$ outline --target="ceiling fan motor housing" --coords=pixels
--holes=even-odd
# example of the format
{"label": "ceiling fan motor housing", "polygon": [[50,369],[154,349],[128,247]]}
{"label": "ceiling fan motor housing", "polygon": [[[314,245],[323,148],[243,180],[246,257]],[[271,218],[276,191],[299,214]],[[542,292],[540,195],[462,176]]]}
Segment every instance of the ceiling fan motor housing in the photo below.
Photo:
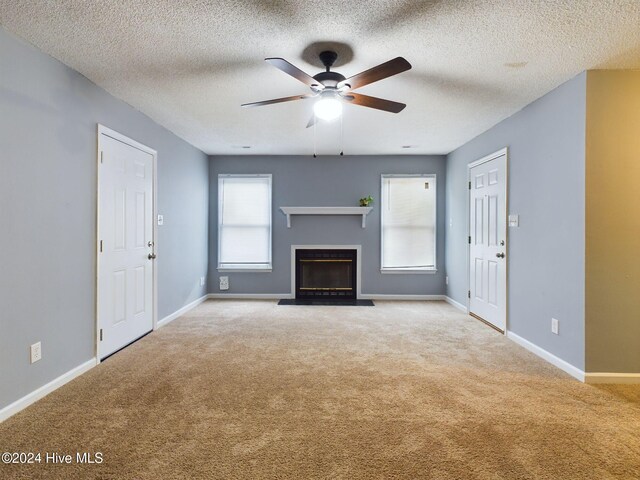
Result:
{"label": "ceiling fan motor housing", "polygon": [[345,80],[344,76],[336,72],[325,71],[327,72],[322,72],[317,74],[313,78],[322,84],[326,87],[336,87],[339,82]]}

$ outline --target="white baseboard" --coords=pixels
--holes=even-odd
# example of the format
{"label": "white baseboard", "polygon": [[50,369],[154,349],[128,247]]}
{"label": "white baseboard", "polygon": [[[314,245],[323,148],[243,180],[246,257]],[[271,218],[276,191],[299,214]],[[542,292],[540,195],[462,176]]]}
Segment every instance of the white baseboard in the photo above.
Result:
{"label": "white baseboard", "polygon": [[464,305],[454,300],[450,297],[445,295],[444,300],[449,304],[465,313],[469,313],[467,311],[467,307]]}
{"label": "white baseboard", "polygon": [[200,304],[209,298],[209,295],[205,295],[184,306],[175,312],[169,315],[158,321],[156,329],[160,328],[166,325],[172,321],[186,313]]}
{"label": "white baseboard", "polygon": [[596,372],[586,374],[585,382],[589,384],[640,384],[640,373],[616,373]]}
{"label": "white baseboard", "polygon": [[210,293],[207,298],[214,299],[264,299],[287,299],[296,298],[293,296],[289,293],[284,294],[257,294],[235,293]]}
{"label": "white baseboard", "polygon": [[[361,294],[357,299],[370,300],[411,300],[416,301],[420,300],[435,301],[441,301],[445,300],[445,295],[404,295],[382,294]],[[291,299],[295,298],[295,295],[290,293],[282,294],[250,294],[244,293],[240,294],[228,293],[210,293],[207,297],[211,299]]]}
{"label": "white baseboard", "polygon": [[510,331],[507,331],[507,337],[516,343],[533,353],[582,382],[585,382],[585,372],[536,345],[514,333]]}
{"label": "white baseboard", "polygon": [[65,373],[39,388],[5,407],[0,410],[0,423],[44,397],[50,393],[96,366],[97,362],[96,357],[89,360]]}
{"label": "white baseboard", "polygon": [[418,301],[422,300],[433,301],[441,301],[446,298],[442,295],[404,295],[382,294],[361,294],[358,299],[375,300],[395,300]]}

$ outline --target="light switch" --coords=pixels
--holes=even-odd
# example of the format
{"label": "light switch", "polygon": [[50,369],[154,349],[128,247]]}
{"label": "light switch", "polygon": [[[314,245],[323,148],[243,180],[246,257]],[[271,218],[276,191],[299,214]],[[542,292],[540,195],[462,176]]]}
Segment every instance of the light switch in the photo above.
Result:
{"label": "light switch", "polygon": [[158,215],[157,218],[157,225],[159,226],[163,225],[164,222],[163,215]]}
{"label": "light switch", "polygon": [[519,215],[517,214],[510,214],[508,217],[508,223],[509,227],[518,227],[519,225]]}

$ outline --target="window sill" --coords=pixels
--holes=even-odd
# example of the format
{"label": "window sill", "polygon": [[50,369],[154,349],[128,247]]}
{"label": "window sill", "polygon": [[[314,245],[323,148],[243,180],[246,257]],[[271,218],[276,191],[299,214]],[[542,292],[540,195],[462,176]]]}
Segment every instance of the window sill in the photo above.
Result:
{"label": "window sill", "polygon": [[222,273],[229,272],[235,272],[258,273],[272,273],[272,267],[264,268],[239,268],[221,267],[217,267],[217,271]]}
{"label": "window sill", "polygon": [[437,274],[437,269],[380,269],[381,274]]}

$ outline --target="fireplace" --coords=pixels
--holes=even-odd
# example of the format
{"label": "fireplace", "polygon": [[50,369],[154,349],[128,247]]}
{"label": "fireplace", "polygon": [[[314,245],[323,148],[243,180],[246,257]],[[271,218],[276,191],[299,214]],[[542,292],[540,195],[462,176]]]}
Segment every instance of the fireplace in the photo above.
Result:
{"label": "fireplace", "polygon": [[295,299],[304,300],[352,301],[357,299],[357,250],[353,249],[296,249],[295,258]]}

